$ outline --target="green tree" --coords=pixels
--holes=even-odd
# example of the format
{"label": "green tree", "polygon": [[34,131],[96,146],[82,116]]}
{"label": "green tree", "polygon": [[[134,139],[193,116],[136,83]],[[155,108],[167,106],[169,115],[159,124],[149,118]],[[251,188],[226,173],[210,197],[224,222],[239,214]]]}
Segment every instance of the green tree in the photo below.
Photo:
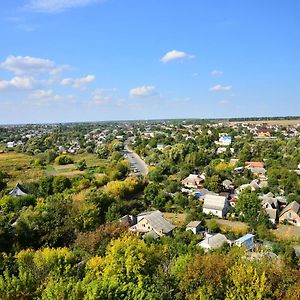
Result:
{"label": "green tree", "polygon": [[246,190],[242,192],[238,198],[235,208],[236,212],[240,214],[239,215],[240,219],[248,223],[251,228],[257,228],[258,225],[262,225],[269,226],[269,222],[268,217],[265,212],[262,206],[261,200],[259,198],[256,193],[251,192],[247,190]]}
{"label": "green tree", "polygon": [[67,189],[69,189],[71,186],[71,182],[69,178],[62,176],[55,176],[53,180],[53,192],[56,193],[61,193]]}
{"label": "green tree", "polygon": [[87,168],[87,164],[85,159],[83,159],[78,162],[77,163],[77,169],[81,171],[83,171]]}

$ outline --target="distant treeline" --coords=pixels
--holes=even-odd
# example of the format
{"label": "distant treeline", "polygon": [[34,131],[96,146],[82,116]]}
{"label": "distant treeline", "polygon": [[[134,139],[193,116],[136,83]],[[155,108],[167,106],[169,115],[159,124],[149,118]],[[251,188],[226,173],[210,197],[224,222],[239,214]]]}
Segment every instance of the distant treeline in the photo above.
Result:
{"label": "distant treeline", "polygon": [[252,117],[236,118],[232,118],[226,119],[230,122],[248,121],[262,121],[279,120],[295,120],[300,119],[300,116],[287,116],[283,117]]}

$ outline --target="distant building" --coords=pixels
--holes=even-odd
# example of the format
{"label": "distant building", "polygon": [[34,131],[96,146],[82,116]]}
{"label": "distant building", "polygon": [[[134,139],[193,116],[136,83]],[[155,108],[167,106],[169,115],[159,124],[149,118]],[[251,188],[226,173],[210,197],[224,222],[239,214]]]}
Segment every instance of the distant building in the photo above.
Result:
{"label": "distant building", "polygon": [[232,141],[232,140],[231,136],[227,135],[223,135],[218,139],[220,140],[216,142],[216,144],[224,146],[228,146],[231,145]]}
{"label": "distant building", "polygon": [[265,166],[264,162],[254,162],[250,161],[252,162],[245,162],[245,165],[249,168],[264,168]]}
{"label": "distant building", "polygon": [[118,220],[123,224],[125,224],[131,226],[135,225],[137,221],[136,222],[136,217],[132,215],[125,215]]}
{"label": "distant building", "polygon": [[163,150],[165,147],[166,146],[162,143],[158,143],[157,146],[158,151],[159,150]]}
{"label": "distant building", "polygon": [[12,148],[16,145],[15,142],[7,142],[7,148]]}

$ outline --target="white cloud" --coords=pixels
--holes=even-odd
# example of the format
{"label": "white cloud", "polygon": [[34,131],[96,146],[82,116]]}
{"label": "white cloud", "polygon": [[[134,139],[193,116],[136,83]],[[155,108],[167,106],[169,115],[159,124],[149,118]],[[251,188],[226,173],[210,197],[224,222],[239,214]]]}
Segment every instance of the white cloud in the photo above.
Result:
{"label": "white cloud", "polygon": [[47,106],[52,104],[55,103],[69,103],[73,104],[77,102],[77,97],[73,95],[62,95],[54,93],[52,89],[46,90],[40,89],[34,91],[30,94],[29,95],[29,99],[32,100],[35,105],[43,106]]}
{"label": "white cloud", "polygon": [[97,88],[92,94],[92,99],[91,104],[97,105],[101,105],[106,104],[115,100],[115,92],[118,90],[114,89],[103,89]]}
{"label": "white cloud", "polygon": [[80,88],[85,85],[94,81],[95,81],[96,77],[93,75],[87,75],[86,77],[78,78],[65,78],[62,80],[61,81],[61,85],[66,86],[71,86],[75,88]]}
{"label": "white cloud", "polygon": [[223,75],[223,72],[219,70],[212,70],[211,73],[212,76],[219,76]]}
{"label": "white cloud", "polygon": [[12,79],[8,80],[0,80],[0,91],[13,90],[31,90],[35,88],[36,84],[35,80],[31,77],[13,77]]}
{"label": "white cloud", "polygon": [[217,92],[226,91],[224,92],[230,91],[232,90],[232,86],[229,86],[231,85],[224,86],[220,84],[216,85],[210,88],[210,91]]}
{"label": "white cloud", "polygon": [[178,60],[192,59],[196,56],[188,54],[187,53],[182,51],[173,50],[168,52],[161,58],[161,62],[163,63],[167,63],[171,61]]}
{"label": "white cloud", "polygon": [[38,90],[34,91],[34,92],[30,94],[30,98],[35,99],[39,99],[48,98],[53,96],[53,91],[51,90]]}
{"label": "white cloud", "polygon": [[156,86],[150,85],[146,85],[138,87],[137,87],[130,90],[129,92],[130,96],[135,97],[146,97],[151,96],[156,94],[155,87]]}
{"label": "white cloud", "polygon": [[52,61],[51,60],[28,56],[14,56],[12,55],[7,57],[5,61],[0,64],[1,67],[18,75],[31,74],[36,74],[47,73],[51,75],[56,75],[67,69],[71,68],[65,65],[59,66]]}
{"label": "white cloud", "polygon": [[65,10],[78,7],[82,7],[98,2],[102,1],[100,0],[29,0],[29,1],[25,7],[26,8],[37,12],[52,13],[57,13],[62,12]]}

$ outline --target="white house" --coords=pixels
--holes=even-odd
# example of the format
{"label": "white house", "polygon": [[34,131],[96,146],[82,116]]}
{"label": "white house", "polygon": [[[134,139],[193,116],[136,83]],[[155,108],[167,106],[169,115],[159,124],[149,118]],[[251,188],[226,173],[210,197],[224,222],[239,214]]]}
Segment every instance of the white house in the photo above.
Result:
{"label": "white house", "polygon": [[152,236],[157,235],[159,236],[170,235],[175,227],[175,226],[170,223],[165,219],[160,211],[153,211],[149,212],[145,212],[137,216],[137,223],[131,227],[130,226],[130,231],[136,232],[144,234],[147,233],[151,233]]}
{"label": "white house", "polygon": [[229,211],[230,205],[227,198],[223,196],[214,195],[207,194],[204,198],[203,212],[206,214],[212,214],[221,218],[223,218],[227,213]]}

